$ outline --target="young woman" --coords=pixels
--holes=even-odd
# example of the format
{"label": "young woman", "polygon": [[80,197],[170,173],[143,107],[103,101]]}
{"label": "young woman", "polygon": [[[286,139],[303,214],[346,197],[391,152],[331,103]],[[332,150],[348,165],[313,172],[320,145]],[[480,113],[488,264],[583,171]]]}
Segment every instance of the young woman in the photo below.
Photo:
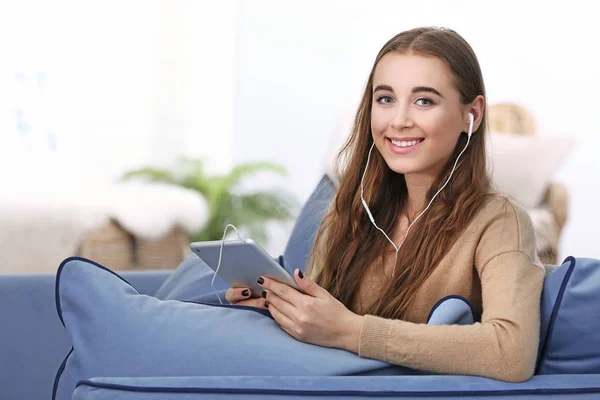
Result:
{"label": "young woman", "polygon": [[[526,211],[508,198],[492,190],[486,168],[485,140],[486,128],[484,83],[476,56],[466,41],[451,29],[419,28],[400,33],[385,44],[377,56],[356,115],[352,133],[340,154],[338,161],[343,161],[335,200],[321,224],[309,262],[306,278],[298,269],[294,278],[304,293],[269,279],[260,277],[264,299],[249,299],[249,290],[242,288],[228,290],[227,298],[231,303],[267,308],[282,329],[303,342],[344,349],[365,357],[438,373],[477,375],[515,382],[528,380],[534,372],[539,338],[540,300],[545,270],[536,255],[534,231]],[[429,312],[439,300],[451,294],[467,298],[481,318],[479,322],[467,326],[426,324]]]}

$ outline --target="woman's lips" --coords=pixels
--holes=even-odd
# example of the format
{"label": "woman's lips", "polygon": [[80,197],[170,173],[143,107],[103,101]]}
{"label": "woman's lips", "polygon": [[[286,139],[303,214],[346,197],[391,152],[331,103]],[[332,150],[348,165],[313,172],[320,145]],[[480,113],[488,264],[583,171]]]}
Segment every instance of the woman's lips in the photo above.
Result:
{"label": "woman's lips", "polygon": [[393,153],[403,155],[411,153],[417,150],[421,145],[423,143],[425,139],[420,140],[417,144],[410,146],[402,147],[394,145],[391,140],[392,139],[386,138],[386,143],[387,142],[388,146]]}

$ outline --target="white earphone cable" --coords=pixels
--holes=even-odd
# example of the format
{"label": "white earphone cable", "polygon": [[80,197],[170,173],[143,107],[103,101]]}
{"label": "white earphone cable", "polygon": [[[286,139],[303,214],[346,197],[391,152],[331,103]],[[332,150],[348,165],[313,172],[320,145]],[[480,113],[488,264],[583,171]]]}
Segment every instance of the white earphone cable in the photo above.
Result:
{"label": "white earphone cable", "polygon": [[246,239],[240,234],[235,226],[231,224],[227,224],[225,228],[220,249],[219,258],[217,268],[214,273],[211,282],[211,286],[218,299],[221,306],[223,303],[217,291],[214,286],[214,282],[221,265],[223,248],[225,243],[225,239],[227,232],[228,228],[231,227],[234,229],[239,240],[246,243]]}

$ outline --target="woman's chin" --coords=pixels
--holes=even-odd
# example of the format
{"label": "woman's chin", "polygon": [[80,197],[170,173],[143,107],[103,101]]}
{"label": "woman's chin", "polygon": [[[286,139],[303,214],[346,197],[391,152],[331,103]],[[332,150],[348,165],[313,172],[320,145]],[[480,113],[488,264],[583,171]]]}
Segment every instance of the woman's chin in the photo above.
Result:
{"label": "woman's chin", "polygon": [[388,167],[394,172],[398,174],[401,174],[407,177],[412,176],[411,182],[415,183],[425,179],[425,182],[429,182],[436,177],[439,172],[439,168],[435,168],[434,166],[419,164],[413,162],[409,163],[405,162],[400,163],[395,160],[397,162],[391,163],[387,163]]}
{"label": "woman's chin", "polygon": [[386,162],[389,168],[394,172],[398,174],[412,174],[421,172],[422,168],[420,168],[412,163],[400,162],[396,162],[399,160],[394,160],[395,162]]}

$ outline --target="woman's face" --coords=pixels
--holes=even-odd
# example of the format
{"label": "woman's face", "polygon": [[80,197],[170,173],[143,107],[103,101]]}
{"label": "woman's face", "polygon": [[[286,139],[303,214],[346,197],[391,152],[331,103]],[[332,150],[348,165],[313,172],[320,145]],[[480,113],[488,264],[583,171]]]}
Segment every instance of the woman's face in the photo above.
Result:
{"label": "woman's face", "polygon": [[453,85],[451,72],[439,58],[395,53],[387,53],[378,63],[375,70],[373,82],[373,98],[371,120],[371,127],[375,145],[392,171],[428,181],[436,176],[452,154],[461,132],[468,130],[468,105],[463,105],[460,100],[460,95]]}

